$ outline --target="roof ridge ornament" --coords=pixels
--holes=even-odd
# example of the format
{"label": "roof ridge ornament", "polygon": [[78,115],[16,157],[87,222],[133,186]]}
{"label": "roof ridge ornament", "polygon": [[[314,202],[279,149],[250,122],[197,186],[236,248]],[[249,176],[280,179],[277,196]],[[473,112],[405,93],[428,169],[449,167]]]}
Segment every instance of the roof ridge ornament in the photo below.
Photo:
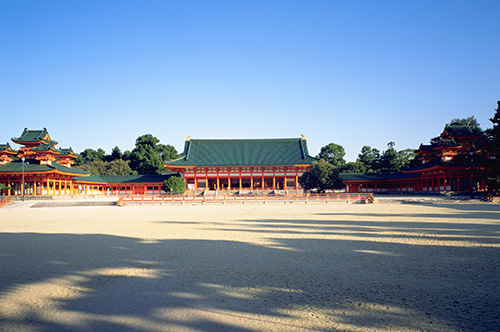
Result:
{"label": "roof ridge ornament", "polygon": [[190,141],[190,137],[192,136],[187,136],[186,139],[186,141]]}
{"label": "roof ridge ornament", "polygon": [[304,134],[301,134],[301,135],[302,138],[300,139],[305,140],[306,139]]}

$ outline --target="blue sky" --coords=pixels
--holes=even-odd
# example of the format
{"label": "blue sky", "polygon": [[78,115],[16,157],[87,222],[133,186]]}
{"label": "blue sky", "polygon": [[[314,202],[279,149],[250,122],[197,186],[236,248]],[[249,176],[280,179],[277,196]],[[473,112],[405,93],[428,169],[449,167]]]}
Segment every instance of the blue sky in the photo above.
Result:
{"label": "blue sky", "polygon": [[60,147],[71,147],[77,152],[90,148],[103,148],[109,153],[116,144],[123,150],[132,149],[138,136],[149,133],[182,152],[186,135],[195,138],[284,138],[306,136],[311,155],[316,155],[321,147],[331,142],[345,146],[347,160],[355,160],[362,146],[366,144],[384,151],[389,141],[395,141],[397,149],[415,148],[441,133],[445,124],[454,118],[476,116],[483,128],[488,128],[500,95],[500,27],[498,23],[500,1],[268,1],[167,1],[100,1],[84,0],[36,1],[0,0],[0,110],[2,125],[0,142],[6,142],[24,130],[47,128]]}

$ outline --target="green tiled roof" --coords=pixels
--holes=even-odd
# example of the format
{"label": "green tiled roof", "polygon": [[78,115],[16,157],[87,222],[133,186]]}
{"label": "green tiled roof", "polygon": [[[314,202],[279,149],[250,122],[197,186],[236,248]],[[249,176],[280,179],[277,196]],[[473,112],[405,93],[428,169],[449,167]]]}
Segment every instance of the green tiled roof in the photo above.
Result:
{"label": "green tiled roof", "polygon": [[480,132],[474,131],[468,126],[466,125],[446,125],[445,130],[450,136],[455,137],[463,137],[480,136],[481,134]]}
{"label": "green tiled roof", "polygon": [[339,173],[340,178],[344,181],[377,181],[396,180],[410,178],[416,178],[420,177],[420,174],[411,174],[400,172],[395,173]]}
{"label": "green tiled roof", "polygon": [[[26,142],[26,143],[31,142],[38,142],[44,139],[48,134],[47,128],[43,128],[43,130],[28,130],[26,127],[20,137],[16,137],[12,138],[12,141],[21,143]],[[53,145],[58,145],[58,142],[50,140],[55,144]]]}
{"label": "green tiled roof", "polygon": [[[59,171],[65,173],[74,174],[78,174],[85,175],[90,173],[76,168],[69,168],[54,162],[52,165],[43,165],[32,163],[24,163],[24,170],[26,173],[31,172],[42,172]],[[4,165],[0,166],[0,173],[21,173],[23,168],[22,162],[18,161],[14,161],[16,162],[11,162]]]}
{"label": "green tiled roof", "polygon": [[178,159],[166,163],[166,165],[175,166],[260,166],[283,165],[301,165],[310,164],[318,159],[309,156],[307,147],[306,140],[299,138],[293,138],[291,139],[251,139],[229,140],[212,140],[194,139],[186,141],[183,155]]}
{"label": "green tiled roof", "polygon": [[47,144],[40,143],[37,147],[30,149],[33,151],[43,152],[46,151],[51,151],[56,152],[55,149],[55,145],[52,143],[54,142],[51,142]]}
{"label": "green tiled roof", "polygon": [[127,175],[123,176],[107,175],[103,175],[99,176],[93,175],[73,178],[74,181],[86,182],[99,183],[146,183],[162,183],[166,180],[173,175],[178,173],[172,172],[171,174],[153,175]]}
{"label": "green tiled roof", "polygon": [[59,155],[74,155],[74,150],[73,152],[72,148],[62,148],[57,151]]}
{"label": "green tiled roof", "polygon": [[0,151],[6,151],[12,153],[16,153],[16,151],[12,150],[12,149],[9,143],[5,143],[7,144],[0,144]]}

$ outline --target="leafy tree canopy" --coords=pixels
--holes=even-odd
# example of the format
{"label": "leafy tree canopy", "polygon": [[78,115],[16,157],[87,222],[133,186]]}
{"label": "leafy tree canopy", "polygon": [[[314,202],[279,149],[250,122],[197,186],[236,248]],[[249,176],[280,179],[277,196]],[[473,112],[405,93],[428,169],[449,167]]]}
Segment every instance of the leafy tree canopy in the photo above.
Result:
{"label": "leafy tree canopy", "polygon": [[106,159],[105,156],[105,152],[103,149],[99,148],[96,150],[92,149],[88,148],[90,149],[86,149],[82,152],[80,154],[75,162],[75,165],[86,164],[99,160],[103,161]]}
{"label": "leafy tree canopy", "polygon": [[8,185],[3,183],[0,183],[0,190],[7,190],[12,188]]}
{"label": "leafy tree canopy", "polygon": [[99,160],[95,160],[95,161],[77,166],[75,167],[87,171],[94,175],[134,175],[138,174],[129,167],[130,161],[125,161],[121,159],[117,159],[110,162]]}
{"label": "leafy tree canopy", "polygon": [[493,117],[489,119],[492,122],[493,126],[492,128],[487,130],[486,133],[489,139],[487,149],[488,153],[494,158],[490,159],[490,165],[488,165],[488,170],[485,177],[487,185],[489,190],[493,190],[500,191],[500,101],[497,101],[497,108]]}
{"label": "leafy tree canopy", "polygon": [[312,163],[309,171],[304,173],[299,179],[299,182],[303,188],[307,190],[311,189],[316,188],[321,191],[324,191],[328,189],[340,189],[344,187],[343,183],[339,176],[339,172],[338,168],[326,161],[322,159]]}
{"label": "leafy tree canopy", "polygon": [[356,162],[348,162],[340,169],[341,173],[365,173],[367,170],[365,164],[362,163],[358,160],[354,161]]}
{"label": "leafy tree canopy", "polygon": [[117,146],[115,146],[112,150],[111,154],[108,156],[107,161],[111,162],[112,161],[122,159],[122,153],[119,147]]}
{"label": "leafy tree canopy", "polygon": [[402,165],[402,163],[399,157],[398,151],[394,148],[395,144],[395,143],[391,141],[387,145],[388,148],[382,153],[381,160],[381,171],[384,172],[397,172],[401,169]]}
{"label": "leafy tree canopy", "polygon": [[131,164],[131,168],[136,171],[140,174],[160,174],[164,168],[163,164],[163,160],[158,150],[157,145],[160,140],[150,134],[146,134],[137,138],[135,147],[132,151],[130,156]]}
{"label": "leafy tree canopy", "polygon": [[171,145],[157,144],[157,149],[159,154],[163,161],[164,162],[170,161],[171,160],[176,159],[180,156],[175,148]]}
{"label": "leafy tree canopy", "polygon": [[380,165],[381,160],[379,159],[381,158],[379,149],[373,148],[369,147],[371,146],[363,146],[357,160],[362,164],[363,164],[366,170],[366,172],[375,172],[379,171],[381,166]]}
{"label": "leafy tree canopy", "polygon": [[345,152],[343,146],[333,143],[331,143],[321,148],[318,158],[322,159],[330,163],[331,164],[339,167],[345,164],[347,162],[344,160]]}
{"label": "leafy tree canopy", "polygon": [[482,132],[483,131],[480,126],[477,120],[474,116],[469,116],[471,117],[458,119],[458,118],[453,119],[448,123],[445,125],[467,125],[468,127],[474,131],[478,132]]}
{"label": "leafy tree canopy", "polygon": [[162,188],[165,192],[170,193],[184,193],[186,188],[186,184],[184,180],[183,181],[181,177],[175,176],[171,176],[169,179],[165,180],[162,186]]}

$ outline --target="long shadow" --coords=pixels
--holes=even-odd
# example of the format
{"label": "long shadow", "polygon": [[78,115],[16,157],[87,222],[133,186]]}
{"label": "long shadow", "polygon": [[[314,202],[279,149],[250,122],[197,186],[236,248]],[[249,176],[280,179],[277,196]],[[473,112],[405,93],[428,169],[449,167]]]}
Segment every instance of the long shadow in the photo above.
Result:
{"label": "long shadow", "polygon": [[244,232],[266,234],[272,235],[278,233],[292,235],[302,235],[347,236],[371,238],[383,238],[390,239],[407,238],[426,239],[438,241],[465,241],[479,245],[500,244],[500,224],[466,223],[432,222],[386,221],[362,220],[338,220],[304,219],[297,220],[281,219],[261,219],[257,220],[248,220],[240,221],[239,227],[230,227],[226,224],[217,228],[218,231],[231,232]]}
{"label": "long shadow", "polygon": [[[230,315],[238,318],[255,317],[272,322],[272,330],[303,330],[300,320],[293,320],[289,308],[306,308],[319,317],[314,318],[330,323],[314,330],[335,331],[339,323],[352,329],[375,328],[382,330],[389,323],[398,330],[440,330],[436,322],[443,324],[450,330],[482,331],[498,327],[498,304],[500,300],[500,256],[498,248],[461,248],[438,246],[420,246],[362,241],[319,239],[294,239],[272,238],[278,244],[273,247],[233,241],[203,240],[169,240],[145,241],[141,239],[97,234],[78,235],[68,234],[0,233],[0,307],[10,300],[19,314],[0,313],[0,326],[21,326],[43,331],[138,331],[143,323],[150,331],[180,329],[196,331],[231,331],[242,332],[270,329],[258,327],[267,322],[257,320],[254,328],[224,321],[218,318]],[[34,302],[22,303],[22,294],[47,298],[56,311],[80,317],[84,322],[64,320]],[[175,313],[190,309],[203,314],[179,318]],[[400,308],[419,316],[415,318],[399,312]],[[295,325],[278,322],[291,318]],[[43,285],[56,287],[44,293]]]}
{"label": "long shadow", "polygon": [[[500,204],[488,204],[486,203],[482,204],[478,203],[464,204],[456,203],[458,204],[439,204],[417,203],[407,203],[407,204],[424,206],[436,208],[448,209],[442,213],[405,213],[404,216],[407,217],[432,218],[438,219],[442,218],[475,219],[485,219],[500,220]],[[367,211],[360,213],[347,213],[337,212],[318,214],[321,215],[329,215],[340,216],[344,215],[349,216],[378,217],[401,217],[401,214],[383,213],[375,213]]]}

